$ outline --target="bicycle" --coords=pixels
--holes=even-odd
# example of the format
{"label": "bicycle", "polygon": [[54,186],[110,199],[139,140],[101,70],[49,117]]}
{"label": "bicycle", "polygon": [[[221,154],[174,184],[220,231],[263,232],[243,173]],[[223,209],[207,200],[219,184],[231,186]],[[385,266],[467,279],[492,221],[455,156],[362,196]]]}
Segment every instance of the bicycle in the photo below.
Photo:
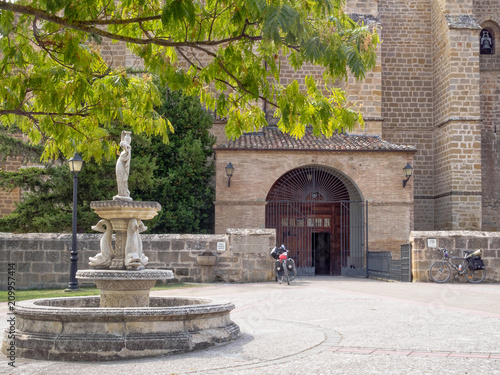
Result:
{"label": "bicycle", "polygon": [[297,271],[295,263],[293,259],[288,257],[288,252],[283,243],[283,245],[280,248],[274,247],[270,254],[275,260],[275,266],[276,280],[281,284],[282,280],[286,280],[288,285],[290,285],[290,282],[294,280],[297,274]]}
{"label": "bicycle", "polygon": [[[433,263],[430,267],[429,274],[431,280],[437,283],[444,283],[449,280],[452,272],[451,267],[455,269],[457,272],[455,279],[459,276],[465,275],[467,281],[473,283],[480,283],[486,278],[486,270],[483,262],[480,257],[482,254],[482,250],[477,250],[473,252],[465,251],[463,257],[449,257],[447,249],[441,248],[443,249],[437,249],[443,252],[442,259]],[[460,260],[460,263],[455,264],[450,260],[456,260]]]}

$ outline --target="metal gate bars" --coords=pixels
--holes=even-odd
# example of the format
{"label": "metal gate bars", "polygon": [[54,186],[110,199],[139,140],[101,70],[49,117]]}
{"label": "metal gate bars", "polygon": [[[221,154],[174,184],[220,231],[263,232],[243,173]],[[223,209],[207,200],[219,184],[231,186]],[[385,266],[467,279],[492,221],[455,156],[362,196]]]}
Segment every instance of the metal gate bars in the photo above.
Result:
{"label": "metal gate bars", "polygon": [[277,236],[277,245],[285,244],[296,263],[299,275],[335,275],[366,276],[366,230],[365,226],[366,204],[361,201],[359,192],[350,179],[340,172],[326,166],[308,166],[289,171],[279,178],[268,193],[266,211],[266,228],[276,228]]}
{"label": "metal gate bars", "polygon": [[275,201],[266,203],[266,227],[276,229],[277,239],[277,245],[285,244],[291,257],[296,261],[298,275],[337,275],[366,277],[366,229],[365,222],[366,206],[364,202],[354,202],[350,201],[330,202],[326,201],[318,202]]}

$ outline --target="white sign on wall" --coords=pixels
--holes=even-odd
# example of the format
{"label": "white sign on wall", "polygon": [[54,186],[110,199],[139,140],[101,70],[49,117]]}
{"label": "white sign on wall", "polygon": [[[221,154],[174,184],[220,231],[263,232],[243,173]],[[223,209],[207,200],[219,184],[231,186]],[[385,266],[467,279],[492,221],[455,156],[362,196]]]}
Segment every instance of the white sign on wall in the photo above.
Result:
{"label": "white sign on wall", "polygon": [[226,243],[224,242],[217,242],[217,251],[225,251],[226,249]]}
{"label": "white sign on wall", "polygon": [[427,239],[427,247],[432,248],[436,248],[437,246],[437,239]]}

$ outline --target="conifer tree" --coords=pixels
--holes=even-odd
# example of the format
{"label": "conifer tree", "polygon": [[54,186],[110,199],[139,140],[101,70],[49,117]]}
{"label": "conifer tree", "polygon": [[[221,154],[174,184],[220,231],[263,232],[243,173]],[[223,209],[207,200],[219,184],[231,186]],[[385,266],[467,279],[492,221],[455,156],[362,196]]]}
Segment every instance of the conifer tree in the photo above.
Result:
{"label": "conifer tree", "polygon": [[[155,109],[159,114],[168,118],[175,130],[171,136],[169,144],[165,145],[159,136],[148,137],[134,135],[132,141],[132,156],[129,183],[132,199],[157,201],[163,206],[159,216],[148,222],[148,233],[210,233],[213,229],[213,214],[214,189],[211,183],[215,172],[213,162],[209,161],[215,139],[208,133],[214,118],[200,106],[198,98],[183,95],[179,92],[169,92],[161,90],[162,104]],[[56,162],[48,162],[43,165],[21,169],[15,172],[0,171],[0,188],[8,190],[19,186],[25,193],[12,214],[0,218],[0,232],[70,232],[72,224],[72,201],[73,193],[72,176],[67,165]],[[116,194],[115,160],[100,163],[86,162],[78,177],[78,232],[92,232],[91,227],[100,219],[90,208],[90,201],[109,200]],[[0,129],[0,155],[12,157],[23,154],[26,161],[37,161],[43,151],[43,147],[34,147],[7,135],[7,129]],[[121,126],[110,135],[119,140]]]}

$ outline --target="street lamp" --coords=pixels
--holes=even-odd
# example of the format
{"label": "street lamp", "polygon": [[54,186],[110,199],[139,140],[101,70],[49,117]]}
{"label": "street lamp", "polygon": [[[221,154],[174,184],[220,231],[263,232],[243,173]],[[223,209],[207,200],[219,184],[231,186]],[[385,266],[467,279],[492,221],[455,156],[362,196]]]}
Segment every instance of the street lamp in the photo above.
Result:
{"label": "street lamp", "polygon": [[68,287],[68,291],[75,291],[79,289],[78,282],[76,278],[78,256],[77,245],[77,194],[78,174],[81,170],[83,165],[83,160],[79,154],[75,153],[74,157],[68,161],[70,170],[73,174],[73,205],[72,228],[72,246],[70,262],[70,281]]}
{"label": "street lamp", "polygon": [[230,180],[233,175],[234,169],[231,162],[225,167],[226,174],[228,178],[228,187],[230,187]]}
{"label": "street lamp", "polygon": [[403,188],[405,188],[407,183],[411,177],[413,173],[413,169],[411,165],[408,162],[407,165],[403,168],[404,174],[406,178],[407,179],[403,180]]}

